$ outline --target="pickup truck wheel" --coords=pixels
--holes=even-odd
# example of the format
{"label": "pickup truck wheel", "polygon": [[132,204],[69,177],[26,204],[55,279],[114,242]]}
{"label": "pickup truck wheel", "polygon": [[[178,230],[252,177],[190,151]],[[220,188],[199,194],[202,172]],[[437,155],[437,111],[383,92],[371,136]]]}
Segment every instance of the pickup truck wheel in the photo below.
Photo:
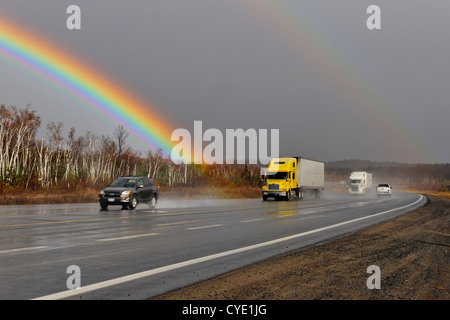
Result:
{"label": "pickup truck wheel", "polygon": [[157,202],[157,198],[153,195],[152,197],[151,195],[151,198],[149,202],[149,206],[152,208],[154,208],[156,206]]}
{"label": "pickup truck wheel", "polygon": [[137,207],[138,203],[138,200],[136,196],[133,196],[129,204],[129,208],[132,210],[133,210]]}
{"label": "pickup truck wheel", "polygon": [[101,210],[107,210],[108,206],[108,204],[106,203],[101,203],[100,206],[101,206]]}

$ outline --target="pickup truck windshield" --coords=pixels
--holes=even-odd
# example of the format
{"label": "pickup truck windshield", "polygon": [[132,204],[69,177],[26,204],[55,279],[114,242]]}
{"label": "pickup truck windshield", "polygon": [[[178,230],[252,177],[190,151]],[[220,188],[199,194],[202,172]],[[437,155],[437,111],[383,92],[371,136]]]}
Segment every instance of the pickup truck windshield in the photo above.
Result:
{"label": "pickup truck windshield", "polygon": [[267,179],[288,179],[288,172],[278,172],[274,174],[273,174],[268,173],[270,174],[267,177]]}
{"label": "pickup truck windshield", "polygon": [[128,179],[120,178],[116,180],[109,186],[114,187],[135,187],[136,185],[136,180],[134,179]]}

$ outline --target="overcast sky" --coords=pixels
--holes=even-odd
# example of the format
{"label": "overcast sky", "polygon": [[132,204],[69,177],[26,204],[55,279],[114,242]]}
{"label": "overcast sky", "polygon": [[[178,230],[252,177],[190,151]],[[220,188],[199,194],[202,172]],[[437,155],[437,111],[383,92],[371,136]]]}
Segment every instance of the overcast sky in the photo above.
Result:
{"label": "overcast sky", "polygon": [[[0,13],[72,53],[146,101],[157,106],[159,111],[174,127],[192,130],[195,119],[203,121],[203,128],[234,129],[280,129],[280,153],[328,161],[356,158],[379,161],[420,162],[450,162],[450,40],[450,2],[446,0],[417,1],[353,0],[278,0],[274,1],[260,0],[121,0],[69,0],[0,0]],[[61,121],[66,129],[74,126],[80,136],[87,130],[99,135],[111,135],[115,125],[84,107],[69,94],[10,64],[0,57],[0,104],[24,107],[29,103],[43,119],[42,135],[49,121]],[[81,30],[68,30],[66,9],[71,3],[81,7]],[[368,30],[366,8],[373,3],[381,8],[381,30]],[[135,137],[130,136],[128,143],[145,154],[147,150]]]}

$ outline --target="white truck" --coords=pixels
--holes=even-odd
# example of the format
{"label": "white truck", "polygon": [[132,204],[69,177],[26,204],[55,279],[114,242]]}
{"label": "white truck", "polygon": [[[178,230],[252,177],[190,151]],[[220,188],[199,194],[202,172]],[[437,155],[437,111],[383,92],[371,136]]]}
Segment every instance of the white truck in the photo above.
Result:
{"label": "white truck", "polygon": [[350,174],[349,183],[349,195],[361,195],[365,194],[367,190],[372,188],[372,174],[368,172],[362,171],[355,171]]}
{"label": "white truck", "polygon": [[311,190],[317,198],[320,194],[320,191],[324,189],[324,163],[300,157],[283,157],[281,158],[273,158],[270,162],[268,168],[263,171],[262,175],[265,182],[262,191],[262,197],[264,201],[270,198],[279,198],[287,200],[294,198],[303,199],[304,191]]}

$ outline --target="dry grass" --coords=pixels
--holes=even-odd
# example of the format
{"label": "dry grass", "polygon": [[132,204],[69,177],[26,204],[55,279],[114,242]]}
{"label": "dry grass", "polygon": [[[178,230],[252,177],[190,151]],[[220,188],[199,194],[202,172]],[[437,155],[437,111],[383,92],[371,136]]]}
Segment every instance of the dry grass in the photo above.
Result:
{"label": "dry grass", "polygon": [[54,190],[44,191],[32,191],[8,193],[3,193],[0,198],[0,205],[14,205],[37,204],[52,204],[75,203],[87,203],[96,202],[97,200],[99,190],[88,188],[83,190],[77,191]]}
{"label": "dry grass", "polygon": [[401,189],[401,191],[423,194],[428,195],[444,198],[450,199],[450,191],[439,191],[431,189],[419,189],[407,188],[405,189]]}
{"label": "dry grass", "polygon": [[[77,191],[56,190],[42,191],[30,191],[22,192],[16,191],[12,193],[3,193],[0,197],[0,205],[13,205],[36,204],[52,204],[75,203],[96,203],[100,189],[89,188]],[[257,198],[261,196],[261,189],[252,187],[229,187],[181,188],[166,188],[162,187],[158,189],[160,197],[168,196],[183,200],[206,199],[222,199],[245,198]]]}

